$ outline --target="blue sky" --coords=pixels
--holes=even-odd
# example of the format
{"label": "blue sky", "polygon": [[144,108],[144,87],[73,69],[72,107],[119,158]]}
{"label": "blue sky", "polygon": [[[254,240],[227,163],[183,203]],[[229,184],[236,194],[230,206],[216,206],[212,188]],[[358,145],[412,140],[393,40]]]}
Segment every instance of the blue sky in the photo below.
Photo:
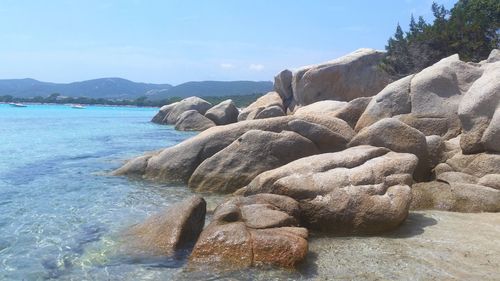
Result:
{"label": "blue sky", "polygon": [[[71,0],[0,0],[0,79],[21,78],[28,77],[51,82],[70,82],[105,77],[119,77],[142,82],[179,84],[188,81],[215,80],[271,80],[276,73],[285,68],[293,68],[332,59],[362,47],[383,49],[388,37],[392,35],[398,22],[406,29],[411,14],[421,15],[428,19],[432,18],[430,7],[433,0],[359,0],[329,1],[317,0],[303,1],[261,0],[246,1],[232,0],[83,0],[79,1]],[[437,0],[450,9],[457,0]]]}

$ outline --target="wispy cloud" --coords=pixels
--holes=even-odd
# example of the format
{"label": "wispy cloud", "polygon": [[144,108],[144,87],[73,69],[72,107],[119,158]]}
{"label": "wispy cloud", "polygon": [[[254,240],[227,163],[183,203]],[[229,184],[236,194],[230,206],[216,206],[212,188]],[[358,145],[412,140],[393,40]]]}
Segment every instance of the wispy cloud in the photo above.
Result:
{"label": "wispy cloud", "polygon": [[234,65],[230,63],[221,63],[219,66],[224,69],[230,69],[234,68]]}
{"label": "wispy cloud", "polygon": [[249,67],[250,70],[257,71],[262,71],[265,67],[264,65],[260,64],[250,64]]}

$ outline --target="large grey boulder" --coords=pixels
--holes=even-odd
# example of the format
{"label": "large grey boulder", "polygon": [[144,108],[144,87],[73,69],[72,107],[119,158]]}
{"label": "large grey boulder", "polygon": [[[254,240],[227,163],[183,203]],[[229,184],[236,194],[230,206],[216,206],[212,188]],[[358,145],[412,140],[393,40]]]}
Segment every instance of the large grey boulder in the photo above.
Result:
{"label": "large grey boulder", "polygon": [[309,114],[313,113],[314,114],[331,113],[341,109],[348,104],[346,103],[348,102],[341,101],[329,100],[325,100],[323,101],[319,101],[296,109],[294,113],[294,115],[298,115]]}
{"label": "large grey boulder", "polygon": [[281,167],[262,173],[245,187],[235,193],[249,196],[250,194],[269,193],[288,196],[298,201],[300,205],[302,224],[310,228],[340,234],[348,234],[352,233],[367,234],[383,232],[393,229],[403,222],[407,216],[411,198],[411,191],[409,186],[412,182],[412,175],[418,160],[414,154],[392,152],[387,148],[367,146],[357,146],[338,152],[321,154],[299,159]]}
{"label": "large grey boulder", "polygon": [[293,94],[292,85],[293,73],[289,70],[287,69],[282,71],[274,77],[274,91],[278,93],[283,101],[285,109],[286,108],[287,108],[293,98]]}
{"label": "large grey boulder", "polygon": [[164,124],[164,120],[165,118],[170,112],[179,102],[174,102],[174,103],[162,106],[158,112],[153,118],[151,121],[151,122],[159,124]]}
{"label": "large grey boulder", "polygon": [[323,100],[328,100],[349,101],[359,97],[373,96],[385,87],[391,80],[390,76],[378,66],[384,56],[384,52],[378,51],[371,49],[360,49],[356,51],[332,61],[317,65],[305,67],[299,70],[294,74],[292,84],[294,101],[300,106],[306,105]]}
{"label": "large grey boulder", "polygon": [[[304,116],[289,116],[265,119],[260,119],[240,122],[223,126],[218,126],[210,128],[191,138],[175,146],[167,148],[158,152],[138,157],[127,162],[124,166],[113,172],[113,174],[118,175],[138,176],[149,179],[164,182],[187,182],[194,171],[201,163],[215,154],[228,146],[246,132],[252,130],[258,130],[274,132],[289,131],[293,131],[289,126],[289,122],[295,120],[304,120],[308,122],[321,125],[349,140],[353,137],[354,132],[345,121],[339,119],[326,116],[316,115],[306,115]],[[297,153],[293,151],[289,153]]]}
{"label": "large grey boulder", "polygon": [[217,125],[215,123],[195,110],[188,110],[181,114],[177,119],[175,126],[175,130],[186,131],[202,131]]}
{"label": "large grey boulder", "polygon": [[415,171],[414,179],[421,181],[427,180],[430,176],[429,158],[427,149],[426,136],[419,131],[393,118],[385,118],[363,129],[352,139],[348,145],[350,147],[361,145],[369,145],[389,148],[393,151],[398,152],[412,153],[418,157],[418,165]]}
{"label": "large grey boulder", "polygon": [[[352,136],[348,135],[342,135],[339,131],[335,131],[330,129],[325,126],[304,120],[300,119],[290,121],[287,125],[290,130],[299,134],[307,138],[313,142],[318,149],[320,153],[333,152],[339,151],[345,149]],[[343,130],[346,132],[348,130]]]}
{"label": "large grey boulder", "polygon": [[202,232],[189,258],[189,267],[209,266],[221,269],[228,269],[232,270],[260,266],[274,266],[292,268],[299,264],[306,256],[308,248],[307,238],[308,234],[307,229],[299,227],[299,204],[294,200],[285,196],[269,194],[260,194],[249,197],[234,197],[217,207],[210,223]]}
{"label": "large grey boulder", "polygon": [[350,101],[346,105],[332,113],[332,116],[339,118],[345,121],[354,129],[359,119],[371,101],[373,97],[361,97]]}
{"label": "large grey boulder", "polygon": [[196,169],[190,178],[188,186],[196,191],[201,192],[209,191],[223,193],[231,193],[246,185],[256,176],[262,172],[276,168],[297,159],[319,153],[318,150],[313,142],[306,138],[294,132],[284,131],[279,133],[256,130],[250,130],[244,134],[227,147],[201,163]]}
{"label": "large grey boulder", "polygon": [[198,97],[189,97],[182,100],[176,104],[164,118],[163,123],[168,124],[175,124],[180,115],[185,112],[189,110],[195,110],[201,114],[205,114],[208,109],[212,107],[212,104]]}
{"label": "large grey boulder", "polygon": [[383,118],[394,117],[425,134],[426,136],[435,135],[441,136],[445,139],[451,139],[460,134],[462,129],[458,114],[458,105],[470,87],[483,73],[483,68],[479,64],[467,63],[459,60],[458,55],[453,55],[442,60],[414,75],[408,76],[390,84],[374,97],[358,121],[355,128],[356,132]]}
{"label": "large grey boulder", "polygon": [[145,222],[132,226],[127,232],[125,236],[125,240],[128,247],[133,250],[153,255],[172,255],[176,251],[193,245],[196,241],[202,231],[205,221],[206,207],[206,203],[204,199],[198,196],[193,196],[171,206],[165,210],[148,218]]}
{"label": "large grey boulder", "polygon": [[273,106],[267,107],[258,112],[253,119],[261,119],[277,117],[285,116],[286,115],[281,106],[275,105]]}
{"label": "large grey boulder", "polygon": [[388,85],[381,91],[373,97],[358,121],[354,129],[358,131],[382,119],[391,117],[412,112],[411,111],[410,83],[414,75],[411,75],[400,79]]}
{"label": "large grey boulder", "polygon": [[238,117],[238,121],[251,120],[256,119],[255,117],[262,111],[268,107],[277,106],[281,108],[284,112],[283,101],[280,96],[277,92],[270,92],[265,95],[257,99],[257,100],[241,111]]}
{"label": "large grey boulder", "polygon": [[500,152],[500,61],[484,65],[484,73],[470,88],[461,101],[458,111],[463,130],[460,144],[463,152],[467,154],[476,153],[485,151],[496,152]]}
{"label": "large grey boulder", "polygon": [[[420,130],[427,135],[440,135],[447,139],[457,136],[460,132],[460,123],[457,115],[459,103],[471,86],[481,75],[483,70],[476,65],[460,61],[458,55],[453,55],[440,61],[416,74],[411,81],[411,116],[401,120]],[[444,133],[443,131],[448,128]]]}
{"label": "large grey boulder", "polygon": [[229,99],[222,102],[216,105],[211,108],[205,113],[205,117],[209,118],[211,120],[217,125],[225,125],[237,122],[237,118],[239,114],[238,108],[236,106],[233,101]]}

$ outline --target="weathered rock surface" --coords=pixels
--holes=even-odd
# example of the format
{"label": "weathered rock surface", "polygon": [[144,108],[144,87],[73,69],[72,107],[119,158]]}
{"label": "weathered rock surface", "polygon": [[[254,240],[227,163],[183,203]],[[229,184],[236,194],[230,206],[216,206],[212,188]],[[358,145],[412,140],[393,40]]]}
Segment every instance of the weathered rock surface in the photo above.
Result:
{"label": "weathered rock surface", "polygon": [[293,94],[292,85],[293,74],[290,70],[286,69],[277,74],[274,79],[274,91],[278,93],[283,101],[284,107],[285,108],[287,108],[293,98]]}
{"label": "weathered rock surface", "polygon": [[357,146],[339,152],[321,154],[299,159],[281,167],[262,173],[245,187],[235,193],[247,195],[262,193],[270,193],[289,196],[299,201],[301,213],[301,220],[306,227],[339,234],[358,233],[377,233],[393,229],[399,225],[407,216],[411,198],[410,186],[412,182],[412,175],[418,160],[414,154],[392,152],[387,148],[367,146]]}
{"label": "weathered rock surface", "polygon": [[359,97],[373,96],[385,87],[391,80],[388,74],[378,66],[384,56],[383,52],[370,49],[359,49],[359,50],[332,61],[317,65],[304,67],[296,72],[293,77],[292,86],[294,99],[299,106],[307,105],[322,100],[328,100],[349,101]]}
{"label": "weathered rock surface", "polygon": [[211,108],[205,113],[205,117],[209,118],[211,120],[217,125],[225,125],[237,122],[237,118],[239,114],[238,108],[236,106],[233,101],[229,99],[222,102],[216,105]]}
{"label": "weathered rock surface", "polygon": [[[160,152],[138,157],[129,161],[122,167],[114,172],[115,175],[130,175],[141,176],[153,180],[165,182],[187,182],[194,171],[201,163],[226,147],[246,132],[252,130],[258,130],[274,132],[289,131],[294,131],[289,128],[289,122],[295,120],[304,120],[308,122],[321,125],[349,140],[353,137],[354,132],[345,121],[339,119],[326,116],[314,115],[306,115],[302,116],[289,116],[265,119],[252,120],[221,126],[214,127],[204,131],[198,135],[183,142],[175,146],[164,149]],[[289,153],[296,153],[294,150]]]}
{"label": "weathered rock surface", "polygon": [[422,181],[427,180],[430,176],[429,158],[427,149],[426,136],[419,131],[393,118],[385,118],[363,129],[352,139],[348,145],[350,147],[361,145],[369,145],[388,148],[396,152],[412,153],[418,157],[419,161],[414,176],[416,180]]}
{"label": "weathered rock surface", "polygon": [[356,131],[368,126],[381,119],[389,117],[394,117],[424,133],[426,136],[439,135],[446,139],[454,138],[461,133],[462,126],[458,117],[458,107],[462,99],[473,83],[482,75],[484,66],[460,61],[458,55],[454,55],[440,61],[416,74],[401,79],[389,85],[374,97],[361,117],[355,127]]}
{"label": "weathered rock surface", "polygon": [[371,125],[376,122],[382,119],[391,117],[402,114],[410,113],[411,111],[410,82],[414,75],[410,75],[394,82],[388,85],[381,91],[373,97],[358,121],[355,127],[356,132],[361,130],[361,129]]}
{"label": "weathered rock surface", "polygon": [[350,101],[343,107],[335,111],[332,116],[339,118],[345,121],[354,129],[359,119],[371,101],[373,97],[361,97]]}
{"label": "weathered rock surface", "polygon": [[484,153],[466,155],[462,154],[458,146],[459,138],[445,143],[445,151],[448,150],[455,155],[451,157],[445,156],[446,162],[438,164],[434,170],[436,181],[416,184],[412,188],[413,197],[412,208],[417,209],[434,209],[461,212],[500,212],[500,154]]}
{"label": "weathered rock surface", "polygon": [[496,212],[500,211],[500,190],[476,184],[457,182],[450,182],[436,181],[413,184],[412,191],[413,196],[411,209],[434,209],[461,212]]}
{"label": "weathered rock surface", "polygon": [[487,151],[494,152],[500,152],[500,62],[494,62],[496,63],[486,64],[484,74],[477,80],[473,84],[465,95],[460,104],[458,112],[463,129],[461,140],[461,147],[463,152],[467,154],[476,153]]}
{"label": "weathered rock surface", "polygon": [[498,49],[493,49],[490,54],[486,61],[486,63],[492,63],[500,61],[500,50]]}
{"label": "weathered rock surface", "polygon": [[172,255],[177,250],[194,245],[199,236],[202,231],[205,221],[206,207],[206,203],[204,199],[198,196],[193,196],[179,203],[175,204],[163,211],[150,217],[143,223],[133,226],[126,234],[128,247],[142,251],[155,255]]}
{"label": "weathered rock surface", "polygon": [[277,92],[270,92],[265,95],[259,98],[254,102],[247,107],[242,110],[238,116],[238,121],[251,120],[255,119],[255,118],[260,112],[266,108],[274,106],[279,106],[284,112],[283,102],[280,96]]}
{"label": "weathered rock surface", "polygon": [[250,130],[244,134],[227,147],[201,163],[196,169],[190,178],[188,186],[200,192],[208,191],[224,193],[231,193],[246,185],[256,176],[262,172],[276,168],[299,158],[317,154],[318,150],[315,144],[308,139],[294,132],[285,131],[278,133],[256,130]]}
{"label": "weathered rock surface", "polygon": [[317,114],[328,113],[334,112],[341,109],[348,104],[347,103],[347,102],[342,101],[328,100],[322,100],[324,101],[320,101],[298,108],[294,113],[294,115],[299,115],[315,113]]}
{"label": "weathered rock surface", "polygon": [[181,114],[189,110],[195,110],[202,115],[212,106],[209,102],[197,97],[189,97],[179,102],[177,102],[161,107],[158,113],[153,117],[152,122],[160,124],[176,124],[177,120]]}
{"label": "weathered rock surface", "polygon": [[186,131],[202,131],[217,125],[212,121],[195,110],[188,110],[181,114],[177,119],[175,126],[175,130]]}
{"label": "weathered rock surface", "polygon": [[235,197],[217,207],[211,222],[202,232],[189,259],[190,265],[195,266],[199,264],[213,266],[219,268],[237,269],[249,267],[270,265],[288,268],[293,268],[306,257],[308,245],[307,241],[308,231],[304,228],[297,227],[298,223],[299,206],[296,201],[285,196],[266,194],[260,194],[255,196],[245,197]]}
{"label": "weathered rock surface", "polygon": [[446,147],[443,138],[437,135],[426,136],[426,140],[429,163],[429,167],[432,169],[437,165],[445,161],[445,153]]}
{"label": "weathered rock surface", "polygon": [[159,111],[153,118],[151,121],[151,122],[159,124],[164,124],[163,121],[165,118],[170,112],[179,102],[174,102],[174,103],[162,106]]}
{"label": "weathered rock surface", "polygon": [[342,150],[346,148],[348,143],[351,138],[351,135],[343,135],[338,131],[334,131],[325,126],[304,120],[300,119],[289,121],[288,126],[289,130],[293,131],[309,139],[314,143],[321,153],[330,152],[334,152]]}
{"label": "weathered rock surface", "polygon": [[406,114],[394,116],[395,118],[420,131],[427,136],[433,135],[437,135],[441,136],[445,139],[449,139],[453,138],[457,136],[461,133],[461,126],[460,121],[456,113],[451,113],[445,116],[431,117],[425,117],[410,113],[411,114]]}
{"label": "weathered rock surface", "polygon": [[277,117],[285,116],[286,115],[281,106],[275,105],[273,106],[267,107],[258,112],[253,119],[261,119]]}

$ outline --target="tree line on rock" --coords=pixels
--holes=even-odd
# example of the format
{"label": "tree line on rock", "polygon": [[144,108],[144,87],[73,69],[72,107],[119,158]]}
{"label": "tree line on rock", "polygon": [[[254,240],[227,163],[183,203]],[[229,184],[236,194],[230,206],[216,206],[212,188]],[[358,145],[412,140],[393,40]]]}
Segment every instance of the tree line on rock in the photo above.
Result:
{"label": "tree line on rock", "polygon": [[401,77],[418,72],[445,57],[458,53],[461,59],[467,61],[478,62],[488,57],[492,49],[499,48],[500,44],[500,2],[496,0],[459,0],[450,11],[434,2],[431,7],[434,18],[433,23],[427,23],[421,15],[417,20],[412,14],[408,31],[404,32],[398,23],[394,36],[389,39],[386,47],[387,55],[382,65],[385,70],[397,77]]}

